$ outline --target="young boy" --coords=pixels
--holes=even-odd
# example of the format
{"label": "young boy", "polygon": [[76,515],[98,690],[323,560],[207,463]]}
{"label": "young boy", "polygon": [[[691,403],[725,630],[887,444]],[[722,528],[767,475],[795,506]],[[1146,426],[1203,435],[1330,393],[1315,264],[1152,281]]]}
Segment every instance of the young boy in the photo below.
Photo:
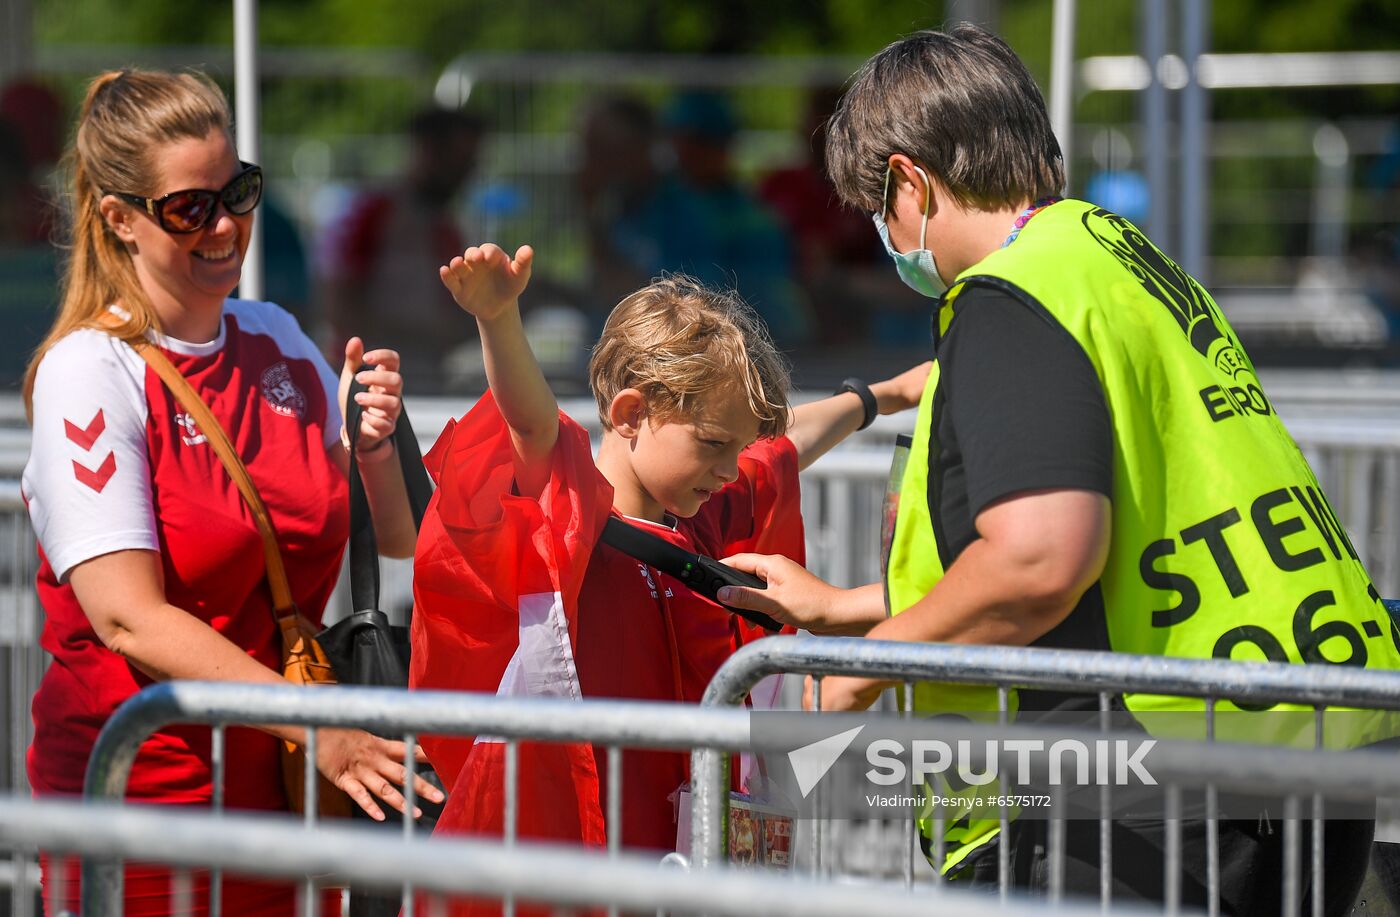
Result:
{"label": "young boy", "polygon": [[[748,623],[647,565],[597,541],[610,513],[683,548],[717,557],[750,550],[785,554],[801,562],[803,546],[797,473],[862,424],[866,404],[852,392],[788,410],[786,367],[756,316],[732,294],[714,292],[684,277],[660,280],[627,297],[613,311],[593,352],[589,373],[604,431],[595,461],[586,432],[561,412],[523,335],[517,299],[528,283],[534,252],[523,246],[513,259],[494,244],[471,248],[440,270],[444,284],[478,324],[490,390],[464,419],[448,426],[426,460],[439,486],[420,534],[415,570],[413,686],[567,698],[602,697],[696,702],[721,662],[754,634]],[[607,751],[526,744],[519,753],[519,836],[603,842]],[[503,757],[499,742],[425,741],[424,747],[453,792],[438,827],[446,831],[500,831]],[[672,850],[676,834],[670,797],[687,776],[684,754],[628,751],[623,754],[622,844]],[[915,406],[929,370],[927,364],[871,388],[882,414]]]}

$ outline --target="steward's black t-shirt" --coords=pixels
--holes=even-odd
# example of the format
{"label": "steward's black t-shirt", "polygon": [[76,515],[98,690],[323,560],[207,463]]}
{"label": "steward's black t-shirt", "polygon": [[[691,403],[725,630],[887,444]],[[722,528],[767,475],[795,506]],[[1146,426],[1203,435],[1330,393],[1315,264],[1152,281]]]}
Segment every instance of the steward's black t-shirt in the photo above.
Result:
{"label": "steward's black t-shirt", "polygon": [[[1112,496],[1113,471],[1112,432],[1103,390],[1094,367],[1078,342],[1027,294],[1011,286],[975,280],[958,296],[954,319],[936,344],[941,376],[933,409],[928,498],[945,570],[977,536],[974,521],[978,513],[997,500],[1019,492],[1049,488],[1075,488]],[[1033,646],[1105,650],[1109,648],[1100,586],[1095,583],[1063,622],[1036,641]],[[1021,692],[1022,709],[1082,708],[1094,699],[1051,692]]]}

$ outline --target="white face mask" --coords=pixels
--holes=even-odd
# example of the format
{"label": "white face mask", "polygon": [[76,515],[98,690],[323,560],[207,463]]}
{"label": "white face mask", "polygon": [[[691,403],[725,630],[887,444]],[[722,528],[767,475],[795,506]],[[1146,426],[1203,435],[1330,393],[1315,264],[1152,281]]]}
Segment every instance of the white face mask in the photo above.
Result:
{"label": "white face mask", "polygon": [[[913,166],[926,183],[926,197],[921,230],[919,248],[906,253],[897,252],[892,245],[883,211],[873,214],[873,221],[888,254],[893,260],[902,281],[913,290],[925,296],[937,299],[948,289],[947,285],[939,275],[933,253],[925,247],[929,208],[931,204],[931,183],[923,168]],[[891,171],[887,166],[882,203],[888,200]]]}

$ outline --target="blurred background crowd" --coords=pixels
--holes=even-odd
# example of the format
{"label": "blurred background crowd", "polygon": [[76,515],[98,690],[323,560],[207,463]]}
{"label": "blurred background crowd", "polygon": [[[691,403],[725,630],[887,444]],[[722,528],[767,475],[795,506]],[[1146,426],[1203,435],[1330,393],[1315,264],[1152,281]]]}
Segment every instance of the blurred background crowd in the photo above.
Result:
{"label": "blurred background crowd", "polygon": [[[474,242],[533,243],[539,256],[524,311],[536,349],[562,394],[583,391],[586,348],[614,302],[656,274],[680,270],[737,290],[763,315],[806,388],[923,359],[929,350],[928,303],[899,284],[868,217],[838,206],[824,173],[822,125],[855,65],[899,34],[960,19],[986,24],[1006,37],[1048,89],[1052,0],[769,0],[641,0],[619,5],[545,0],[416,0],[399,4],[352,0],[265,0],[260,5],[263,164],[270,190],[259,215],[265,244],[265,296],[294,312],[331,355],[351,332],[402,350],[411,393],[477,391],[483,382],[471,321],[458,312],[438,281],[436,267]],[[1187,239],[1205,254],[1192,268],[1211,287],[1258,363],[1269,365],[1393,365],[1400,356],[1400,4],[1383,0],[1219,0],[1208,4],[1207,49],[1215,59],[1204,133],[1183,132],[1179,0],[1079,0],[1076,29],[1069,192],[1141,222],[1170,255]],[[232,5],[140,0],[0,0],[0,227],[0,383],[13,387],[56,302],[59,160],[82,84],[100,70],[123,66],[200,67],[233,90]],[[1205,167],[1205,209],[1194,224],[1181,207],[1178,167],[1195,143]]]}

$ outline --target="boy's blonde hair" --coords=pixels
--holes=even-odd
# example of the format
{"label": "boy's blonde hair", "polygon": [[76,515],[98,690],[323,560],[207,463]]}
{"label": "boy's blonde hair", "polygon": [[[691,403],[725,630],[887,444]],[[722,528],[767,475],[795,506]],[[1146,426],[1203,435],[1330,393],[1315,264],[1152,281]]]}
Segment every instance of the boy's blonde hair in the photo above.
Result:
{"label": "boy's blonde hair", "polygon": [[760,437],[778,437],[786,432],[789,416],[787,400],[789,379],[787,367],[758,316],[733,293],[711,290],[689,276],[666,276],[626,297],[610,314],[590,359],[590,380],[604,428],[610,430],[609,409],[618,392],[635,387],[646,397],[649,415],[662,422],[695,418],[703,398],[732,385],[746,396],[749,407],[760,422]]}

